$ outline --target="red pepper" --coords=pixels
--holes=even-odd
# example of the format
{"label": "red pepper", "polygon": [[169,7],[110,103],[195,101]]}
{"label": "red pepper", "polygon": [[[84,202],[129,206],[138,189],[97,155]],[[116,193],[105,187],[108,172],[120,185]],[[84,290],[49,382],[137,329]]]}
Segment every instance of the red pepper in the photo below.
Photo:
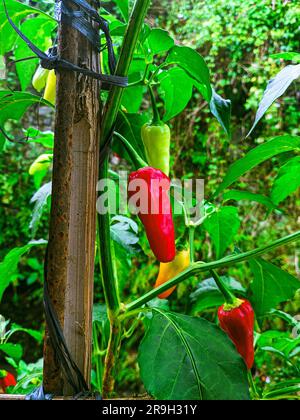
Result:
{"label": "red pepper", "polygon": [[145,228],[149,243],[152,250],[157,259],[161,262],[166,263],[174,260],[176,254],[174,225],[171,205],[168,193],[170,189],[170,179],[160,170],[149,167],[144,167],[133,173],[129,176],[128,193],[129,199],[138,193],[140,198],[137,203],[139,212],[138,215]]}
{"label": "red pepper", "polygon": [[0,390],[2,389],[5,394],[7,388],[10,386],[15,386],[17,383],[15,377],[9,372],[7,372],[6,376],[1,378],[0,379]]}
{"label": "red pepper", "polygon": [[[237,304],[231,306],[226,304],[219,308],[218,312],[218,316],[221,328],[225,331],[236,346],[237,350],[244,359],[248,369],[251,369],[254,363],[254,325],[255,315],[251,304],[246,300],[237,300]],[[234,306],[238,304],[240,306]]]}

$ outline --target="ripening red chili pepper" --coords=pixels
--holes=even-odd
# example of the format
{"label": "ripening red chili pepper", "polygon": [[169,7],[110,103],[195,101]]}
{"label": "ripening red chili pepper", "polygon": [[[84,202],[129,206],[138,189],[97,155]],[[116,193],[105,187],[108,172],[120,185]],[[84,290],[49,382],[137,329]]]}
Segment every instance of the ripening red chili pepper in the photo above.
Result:
{"label": "ripening red chili pepper", "polygon": [[221,328],[226,332],[235,345],[238,351],[244,359],[248,369],[252,368],[254,361],[254,325],[255,315],[251,304],[246,300],[241,300],[237,299],[233,305],[226,304],[219,308],[218,312],[218,316]]}
{"label": "ripening red chili pepper", "polygon": [[140,198],[136,204],[138,207],[138,215],[145,228],[150,246],[154,254],[159,261],[166,263],[174,260],[176,254],[174,225],[171,205],[168,193],[170,189],[170,179],[164,173],[157,169],[150,167],[144,167],[133,173],[129,176],[128,193],[128,198],[132,198],[137,192]]}
{"label": "ripening red chili pepper", "polygon": [[15,386],[17,383],[15,378],[14,375],[9,372],[6,372],[6,376],[5,376],[1,378],[0,376],[0,391],[2,388],[3,392],[6,392],[6,389],[10,386]]}

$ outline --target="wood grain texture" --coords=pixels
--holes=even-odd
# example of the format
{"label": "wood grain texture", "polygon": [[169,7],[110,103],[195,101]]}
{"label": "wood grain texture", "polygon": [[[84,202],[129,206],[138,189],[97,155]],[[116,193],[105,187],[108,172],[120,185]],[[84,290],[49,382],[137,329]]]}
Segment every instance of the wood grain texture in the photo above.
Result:
{"label": "wood grain texture", "polygon": [[[57,89],[52,197],[47,268],[49,292],[63,330],[69,350],[88,383],[90,382],[91,360],[91,337],[96,219],[96,188],[98,173],[100,108],[99,104],[100,90],[99,82],[71,72],[61,71],[57,76]],[[99,56],[81,34],[66,24],[61,24],[59,31],[59,56],[75,64],[100,73],[100,63]],[[44,385],[46,392],[58,395],[72,395],[72,391],[63,375],[55,357],[48,334],[46,333],[44,349]],[[95,6],[94,1],[88,2]]]}

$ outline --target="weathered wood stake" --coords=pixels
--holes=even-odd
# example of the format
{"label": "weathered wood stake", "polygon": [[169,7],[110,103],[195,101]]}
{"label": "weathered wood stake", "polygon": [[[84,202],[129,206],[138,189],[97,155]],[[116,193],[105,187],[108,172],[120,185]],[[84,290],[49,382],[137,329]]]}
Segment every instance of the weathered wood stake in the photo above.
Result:
{"label": "weathered wood stake", "polygon": [[[53,175],[52,200],[47,268],[50,295],[63,329],[69,350],[88,383],[90,382],[91,360],[91,339],[95,245],[96,215],[96,187],[98,172],[100,107],[99,103],[100,91],[99,82],[68,71],[60,71],[57,75],[57,89]],[[99,72],[100,68],[99,55],[79,32],[62,22],[59,29],[58,50],[60,57],[80,66]],[[48,334],[46,333],[44,349],[44,383],[45,391],[57,395],[71,395],[72,391],[55,359]],[[95,1],[89,0],[90,5],[95,6]]]}

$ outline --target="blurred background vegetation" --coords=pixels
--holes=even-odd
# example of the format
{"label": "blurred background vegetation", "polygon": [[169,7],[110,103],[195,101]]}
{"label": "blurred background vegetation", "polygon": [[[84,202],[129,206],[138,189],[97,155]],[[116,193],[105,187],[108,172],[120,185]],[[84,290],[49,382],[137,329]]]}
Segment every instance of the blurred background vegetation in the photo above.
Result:
{"label": "blurred background vegetation", "polygon": [[[207,105],[196,93],[185,111],[172,121],[173,140],[172,147],[172,161],[174,176],[183,177],[194,176],[205,179],[207,196],[223,177],[229,165],[251,148],[265,140],[285,133],[299,135],[299,83],[293,83],[284,97],[276,102],[249,138],[244,139],[253,122],[258,105],[268,81],[278,73],[283,63],[270,57],[273,53],[295,51],[299,49],[299,34],[300,9],[297,1],[279,0],[175,0],[154,0],[149,19],[151,25],[163,27],[171,32],[178,43],[194,47],[203,55],[211,70],[213,84],[219,94],[232,101],[232,140],[228,139],[217,122],[211,115]],[[0,165],[0,261],[13,247],[25,245],[32,238],[29,226],[33,206],[30,201],[37,188],[36,181],[28,172],[31,164],[45,149],[37,144],[24,145],[9,143],[1,154]],[[21,262],[12,284],[6,291],[0,307],[0,314],[16,323],[28,328],[44,332],[44,323],[42,299],[43,271],[43,250],[37,248],[32,250]],[[300,195],[299,191],[286,200],[279,211],[268,214],[266,208],[261,205],[252,203],[238,203],[240,217],[242,221],[240,232],[236,239],[236,245],[244,250],[258,246],[299,229],[299,213]],[[144,255],[132,260],[124,254],[119,269],[124,298],[140,295],[151,288],[155,281],[158,266],[151,257]],[[124,394],[141,393],[142,387],[139,381],[136,357],[137,347],[144,330],[141,324],[140,336],[135,335],[127,339],[122,354],[118,380],[120,393]],[[277,173],[281,157],[263,165],[240,180],[239,187],[248,186],[248,190],[268,196],[271,183]],[[42,341],[17,332],[13,340],[24,348],[22,370],[29,372],[40,367],[40,363],[33,365],[42,357]],[[288,367],[283,368],[282,360],[273,355],[266,355],[258,359],[258,375],[264,383],[271,376],[275,378],[293,376]],[[191,303],[190,296],[199,279],[192,279],[179,287],[168,303],[173,310],[198,314]],[[53,113],[47,108],[33,111],[22,120],[23,127],[38,127],[40,131],[53,130]],[[300,274],[298,255],[294,247],[277,250],[272,256],[273,261],[292,274]],[[214,257],[207,235],[198,230],[196,245],[199,259],[206,260]],[[21,90],[17,79],[15,65],[10,65],[7,80],[0,80],[0,89]],[[251,274],[244,265],[232,268],[226,273],[247,286],[251,280]],[[45,214],[35,239],[47,238],[48,218]],[[300,314],[300,297],[284,308],[292,315]],[[96,304],[103,303],[99,274],[96,268]],[[52,11],[53,1],[28,2],[47,11]],[[280,321],[274,326],[267,320],[263,328],[272,328],[284,331],[287,325]],[[98,322],[102,329],[105,322],[105,312],[98,306]],[[22,135],[20,128],[11,123],[9,133],[15,137]],[[216,312],[212,310],[200,314],[215,321]],[[44,175],[43,183],[50,181],[52,175],[48,172]]]}

